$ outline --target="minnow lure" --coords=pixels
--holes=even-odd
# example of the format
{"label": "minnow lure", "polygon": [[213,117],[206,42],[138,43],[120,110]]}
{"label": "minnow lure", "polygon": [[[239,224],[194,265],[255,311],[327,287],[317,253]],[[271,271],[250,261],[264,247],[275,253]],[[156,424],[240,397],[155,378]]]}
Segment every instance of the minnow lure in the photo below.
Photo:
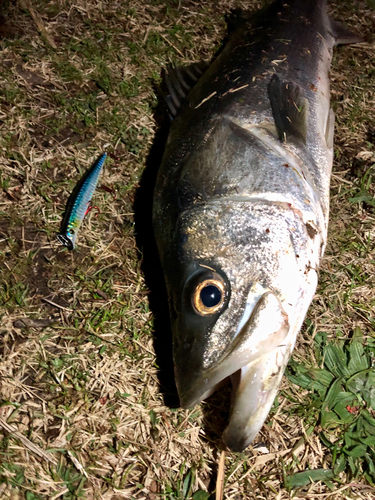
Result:
{"label": "minnow lure", "polygon": [[103,168],[107,153],[103,153],[87,171],[77,184],[69,198],[63,220],[61,226],[60,232],[57,236],[58,240],[70,250],[74,249],[78,231],[87,211],[88,206],[90,202],[97,185],[100,174]]}

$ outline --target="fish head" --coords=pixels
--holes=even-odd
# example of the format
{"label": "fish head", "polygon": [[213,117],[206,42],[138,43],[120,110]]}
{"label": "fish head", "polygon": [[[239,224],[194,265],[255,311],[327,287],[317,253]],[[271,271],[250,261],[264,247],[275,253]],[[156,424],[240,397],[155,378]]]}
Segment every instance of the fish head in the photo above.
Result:
{"label": "fish head", "polygon": [[253,441],[269,412],[300,327],[313,296],[317,282],[316,271],[311,264],[312,260],[306,227],[286,205],[257,201],[248,203],[234,199],[197,205],[181,213],[176,226],[174,245],[163,263],[169,299],[173,343],[176,383],[182,407],[191,407],[208,397],[229,376],[232,381],[232,416],[223,437],[228,447],[235,451],[240,451]]}

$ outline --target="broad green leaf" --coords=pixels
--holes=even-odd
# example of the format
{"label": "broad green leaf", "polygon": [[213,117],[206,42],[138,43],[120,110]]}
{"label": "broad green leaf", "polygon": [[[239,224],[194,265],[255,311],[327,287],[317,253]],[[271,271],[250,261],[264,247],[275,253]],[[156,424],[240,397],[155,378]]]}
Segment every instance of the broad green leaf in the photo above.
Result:
{"label": "broad green leaf", "polygon": [[309,470],[295,474],[286,478],[287,482],[286,486],[290,489],[294,489],[298,488],[303,487],[313,482],[320,481],[324,481],[329,479],[333,479],[334,475],[332,470],[328,469],[318,469],[314,470]]}
{"label": "broad green leaf", "polygon": [[362,457],[366,454],[367,448],[367,446],[365,445],[358,445],[356,446],[350,450],[346,450],[346,452],[350,457],[357,458]]}
{"label": "broad green leaf", "polygon": [[370,360],[368,355],[364,351],[362,343],[356,341],[352,341],[348,348],[350,359],[348,364],[348,368],[351,375],[367,369],[370,367]]}
{"label": "broad green leaf", "polygon": [[350,376],[350,373],[347,366],[348,359],[342,343],[338,344],[333,344],[331,343],[326,346],[324,350],[325,360],[325,364],[328,370],[332,373],[337,377],[344,377],[346,378]]}
{"label": "broad green leaf", "polygon": [[343,379],[340,377],[334,381],[329,389],[324,402],[323,405],[325,404],[330,411],[339,401],[340,396],[339,396],[342,391],[342,385]]}
{"label": "broad green leaf", "polygon": [[361,342],[363,338],[363,334],[360,328],[358,327],[357,326],[354,330],[353,334],[352,341],[357,341]]}
{"label": "broad green leaf", "polygon": [[348,449],[352,448],[357,445],[360,444],[357,437],[356,435],[355,437],[355,433],[351,432],[346,432],[344,436],[345,446],[346,449]]}
{"label": "broad green leaf", "polygon": [[356,396],[351,392],[342,391],[338,394],[337,398],[337,402],[340,403],[345,403],[349,404],[349,401],[358,402],[358,400]]}
{"label": "broad green leaf", "polygon": [[323,386],[324,388],[328,388],[330,385],[333,379],[334,378],[330,372],[324,369],[314,368],[310,368],[306,374],[312,379],[313,383],[315,382],[316,383]]}
{"label": "broad green leaf", "polygon": [[375,372],[372,368],[368,370],[364,370],[354,375],[347,381],[346,385],[349,390],[355,394],[359,394],[366,402],[369,405],[373,408],[375,408]]}
{"label": "broad green leaf", "polygon": [[367,422],[370,426],[370,432],[373,434],[375,434],[375,419],[371,417],[369,413],[367,411],[363,411],[365,412],[362,412],[362,417],[364,418],[364,422]]}
{"label": "broad green leaf", "polygon": [[364,444],[370,446],[375,446],[375,436],[369,436],[365,438],[361,438],[360,441]]}
{"label": "broad green leaf", "polygon": [[340,417],[341,423],[351,423],[358,417],[347,410],[347,406],[354,407],[358,401],[356,397],[351,393],[345,392],[341,392],[338,397],[338,402],[333,409],[336,414]]}
{"label": "broad green leaf", "polygon": [[297,368],[297,373],[293,375],[289,373],[286,373],[290,381],[295,384],[306,389],[313,390],[317,390],[323,396],[330,385],[334,377],[331,373],[324,369],[309,368],[299,365]]}

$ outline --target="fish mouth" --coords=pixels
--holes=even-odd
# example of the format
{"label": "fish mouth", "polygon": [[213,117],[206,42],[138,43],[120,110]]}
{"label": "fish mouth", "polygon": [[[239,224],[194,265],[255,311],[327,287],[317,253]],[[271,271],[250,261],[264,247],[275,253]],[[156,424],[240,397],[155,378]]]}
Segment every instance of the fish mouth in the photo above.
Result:
{"label": "fish mouth", "polygon": [[242,451],[251,443],[262,426],[268,414],[273,402],[287,362],[289,358],[290,347],[285,342],[290,329],[288,316],[284,310],[280,301],[272,291],[266,291],[244,316],[249,316],[240,322],[239,330],[228,352],[213,366],[203,370],[189,387],[180,393],[180,403],[183,408],[190,408],[208,397],[230,377],[232,384],[232,409],[229,423],[223,435],[224,443],[233,451]]}

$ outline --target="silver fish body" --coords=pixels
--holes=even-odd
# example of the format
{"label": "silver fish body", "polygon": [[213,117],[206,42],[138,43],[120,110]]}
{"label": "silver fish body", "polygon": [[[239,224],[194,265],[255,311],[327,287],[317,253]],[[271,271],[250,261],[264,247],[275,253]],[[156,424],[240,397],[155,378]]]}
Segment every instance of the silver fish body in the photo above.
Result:
{"label": "silver fish body", "polygon": [[320,262],[326,245],[329,204],[329,187],[333,154],[334,115],[330,107],[328,72],[334,46],[338,41],[338,25],[328,18],[324,0],[289,0],[274,3],[235,32],[224,49],[190,92],[173,122],[155,187],[153,220],[155,234],[168,291],[172,331],[176,382],[182,407],[191,407],[210,395],[222,380],[230,376],[233,384],[233,402],[230,420],[222,438],[231,450],[240,451],[253,441],[269,412],[296,339],[316,289]]}

